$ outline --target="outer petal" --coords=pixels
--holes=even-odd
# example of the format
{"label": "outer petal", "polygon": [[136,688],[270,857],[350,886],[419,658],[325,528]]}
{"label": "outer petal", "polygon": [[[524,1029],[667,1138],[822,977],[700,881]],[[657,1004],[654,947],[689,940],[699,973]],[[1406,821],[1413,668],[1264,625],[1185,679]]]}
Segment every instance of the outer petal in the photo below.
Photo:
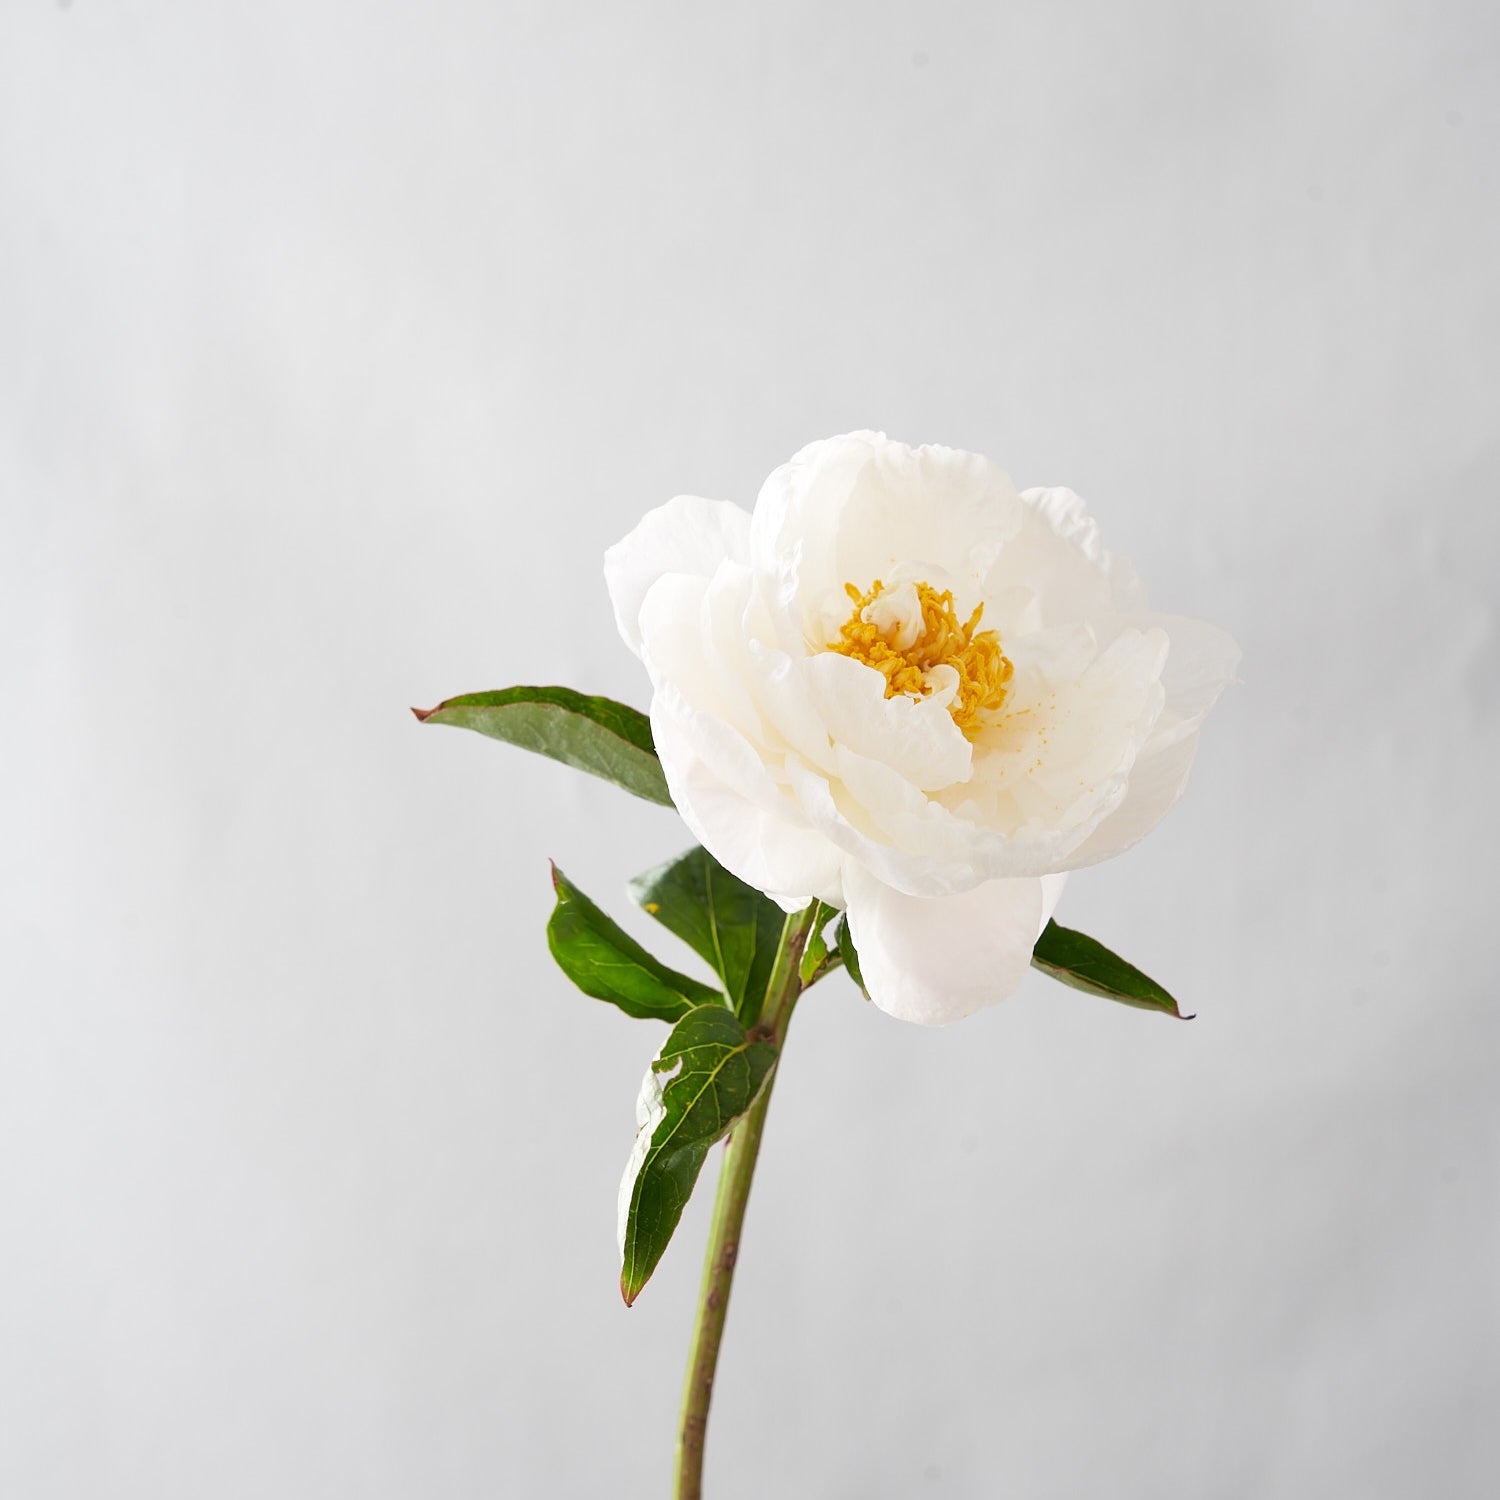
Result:
{"label": "outer petal", "polygon": [[1194,731],[1159,748],[1150,746],[1142,751],[1130,773],[1126,794],[1117,808],[1093,832],[1068,860],[1070,869],[1095,864],[1126,850],[1151,832],[1184,791],[1197,748],[1198,734]]}
{"label": "outer petal", "polygon": [[1125,796],[1115,810],[1105,818],[1068,862],[1070,869],[1096,863],[1129,849],[1155,827],[1184,790],[1196,751],[1199,726],[1226,685],[1232,681],[1241,654],[1237,645],[1225,632],[1204,622],[1177,617],[1145,616],[1126,622],[1134,627],[1149,623],[1168,632],[1170,645],[1161,681],[1165,692],[1165,708],[1131,770]]}
{"label": "outer petal", "polygon": [[1014,539],[1004,548],[986,578],[986,623],[1000,630],[1003,638],[1115,613],[1145,610],[1146,595],[1130,563],[1104,550],[1098,528],[1079,496],[1065,488],[1034,488],[1023,492],[1025,519]]}
{"label": "outer petal", "polygon": [[1034,944],[1061,889],[1059,883],[1025,878],[991,881],[963,894],[938,898],[912,898],[883,885],[852,863],[844,872],[849,923],[867,990],[877,1006],[896,1018],[926,1025],[945,1025],[1008,997],[1018,988],[1029,967]]}
{"label": "outer petal", "polygon": [[1041,877],[1043,910],[1037,936],[1040,937],[1041,932],[1053,916],[1062,896],[1068,876],[1066,872],[1059,872]]}
{"label": "outer petal", "polygon": [[605,552],[604,572],[620,633],[634,653],[641,655],[640,610],[648,592],[659,577],[677,573],[710,578],[725,559],[743,563],[749,560],[751,517],[735,504],[681,495],[647,513],[632,532]]}
{"label": "outer petal", "polygon": [[652,585],[639,611],[640,653],[655,683],[671,682],[696,711],[724,719],[757,749],[763,762],[773,771],[789,748],[813,764],[826,767],[833,763],[829,730],[817,713],[803,675],[810,662],[765,645],[760,637],[769,630],[751,572],[738,563],[724,562],[711,579],[669,573]]}
{"label": "outer petal", "polygon": [[1154,614],[1130,617],[1120,622],[1123,629],[1162,629],[1171,643],[1161,681],[1166,692],[1163,720],[1154,739],[1180,737],[1200,725],[1226,686],[1234,681],[1241,654],[1238,644],[1221,628],[1192,618]]}
{"label": "outer petal", "polygon": [[[744,655],[743,638],[736,642],[733,626],[748,575],[734,564],[726,564],[710,579],[674,572],[660,577],[649,589],[639,612],[640,652],[656,688],[670,682],[696,710],[722,720],[755,745],[764,741],[763,722],[737,657]],[[725,646],[732,653],[726,661]]]}
{"label": "outer petal", "polygon": [[843,906],[839,851],[819,832],[810,827],[805,817],[772,779],[757,750],[723,721],[695,711],[669,683],[658,683],[650,712],[653,734],[673,800],[690,831],[727,869],[792,911],[817,898],[836,906]]}
{"label": "outer petal", "polygon": [[1114,628],[1119,616],[1103,621],[1100,633],[1085,625],[1047,633],[1062,647],[1033,659],[1031,649],[1044,639],[1040,634],[1019,643],[1014,695],[999,723],[982,733],[976,745],[975,772],[970,784],[939,796],[960,817],[1009,836],[1011,854],[1004,866],[989,870],[992,875],[1038,875],[1074,866],[1073,854],[1126,796],[1130,771],[1160,717],[1166,696],[1160,680],[1169,652],[1169,638],[1160,628]]}

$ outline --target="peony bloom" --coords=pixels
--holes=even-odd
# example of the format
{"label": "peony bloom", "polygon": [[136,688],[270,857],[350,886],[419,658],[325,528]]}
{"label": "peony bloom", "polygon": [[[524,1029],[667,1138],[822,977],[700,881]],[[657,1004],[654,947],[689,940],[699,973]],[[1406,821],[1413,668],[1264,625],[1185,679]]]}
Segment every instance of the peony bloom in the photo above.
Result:
{"label": "peony bloom", "polygon": [[1020,983],[1068,871],[1123,852],[1156,824],[1184,789],[1201,722],[1233,671],[1239,652],[1226,634],[1205,623],[1147,612],[1144,592],[1129,564],[1106,553],[1080,499],[1065,489],[1016,491],[1008,475],[985,458],[937,446],[911,448],[878,434],[857,433],[811,444],[768,478],[751,514],[732,504],[682,496],[653,511],[606,555],[605,571],[620,631],[652,677],[652,731],[673,799],[692,832],[724,866],[792,911],[817,898],[846,911],[870,998],[894,1017],[941,1025],[1008,996]]}

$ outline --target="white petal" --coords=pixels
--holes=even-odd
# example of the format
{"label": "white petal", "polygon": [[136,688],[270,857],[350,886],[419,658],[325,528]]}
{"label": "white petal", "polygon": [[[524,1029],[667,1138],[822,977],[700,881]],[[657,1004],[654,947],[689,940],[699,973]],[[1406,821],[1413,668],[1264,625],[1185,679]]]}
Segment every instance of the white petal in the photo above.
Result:
{"label": "white petal", "polygon": [[969,779],[973,751],[947,709],[945,697],[917,698],[902,694],[886,697],[886,680],[879,672],[853,659],[833,652],[823,652],[807,659],[803,675],[815,707],[833,740],[861,755],[879,760],[914,786],[928,792]]}
{"label": "white petal", "polygon": [[1042,913],[1037,936],[1047,923],[1053,916],[1062,896],[1067,880],[1067,872],[1060,872],[1041,877],[1042,895]]}
{"label": "white petal", "polygon": [[744,635],[735,631],[751,582],[748,570],[726,562],[711,579],[671,572],[662,576],[649,588],[639,611],[640,653],[656,686],[670,682],[696,710],[724,720],[752,743],[760,744],[765,735],[758,708],[741,671],[739,658],[745,654]]}
{"label": "white petal", "polygon": [[1204,622],[1174,617],[1136,617],[1131,623],[1138,626],[1144,619],[1168,633],[1170,644],[1162,679],[1166,707],[1130,771],[1124,799],[1069,859],[1070,868],[1096,863],[1124,851],[1149,833],[1182,794],[1196,752],[1199,726],[1226,685],[1233,681],[1240,654],[1237,644],[1224,632]]}
{"label": "white petal", "polygon": [[1102,862],[1132,846],[1154,829],[1185,789],[1199,739],[1196,730],[1184,738],[1142,752],[1131,770],[1125,795],[1118,806],[1067,859],[1070,869]]}
{"label": "white petal", "polygon": [[874,625],[883,638],[898,652],[908,651],[921,635],[924,624],[924,615],[920,596],[915,582],[907,581],[894,586],[888,586],[867,606],[861,610],[861,619]]}
{"label": "white petal", "polygon": [[1098,529],[1079,496],[1064,488],[1035,488],[1023,492],[1025,518],[1015,537],[1005,546],[985,580],[986,611],[983,623],[999,630],[1006,641],[1012,636],[1115,613],[1144,610],[1146,603],[1144,591],[1130,563],[1105,551]]}
{"label": "white petal", "polygon": [[653,735],[673,801],[691,832],[724,867],[791,910],[817,899],[843,906],[839,851],[811,826],[803,813],[771,777],[758,751],[721,719],[694,711],[669,683],[659,683],[653,698],[651,717]]}
{"label": "white petal", "polygon": [[[1092,836],[1126,802],[1135,766],[1149,744],[1153,757],[1172,743],[1176,730],[1159,730],[1165,693],[1161,679],[1169,644],[1155,617],[1110,618],[1103,643],[1088,625],[1057,633],[1049,664],[1072,675],[1053,688],[1029,682],[1018,672],[1016,713],[979,737],[971,779],[928,795],[900,773],[880,744],[860,750],[838,738],[832,748],[832,766],[814,768],[792,754],[780,770],[808,823],[888,886],[920,899],[958,894],[988,880],[1040,876],[1097,862]],[[1141,766],[1141,808],[1154,801],[1164,781],[1152,765]],[[1132,823],[1120,823],[1121,837],[1129,837]]]}
{"label": "white petal", "polygon": [[[893,1017],[925,1025],[945,1025],[1008,997],[1019,987],[1028,969],[1036,939],[1045,923],[1043,882],[1037,878],[991,881],[959,895],[936,898],[910,897],[881,884],[855,864],[844,871],[848,919],[866,987],[874,1003]],[[1054,905],[1058,891],[1055,885],[1045,893]]]}
{"label": "white petal", "polygon": [[995,874],[992,865],[1008,856],[1005,838],[960,820],[910,785],[887,766],[856,754],[844,746],[835,746],[836,772],[831,778],[814,772],[793,756],[788,756],[784,768],[788,787],[811,826],[887,885],[916,896],[935,897],[965,891]]}
{"label": "white petal", "polygon": [[1184,733],[1199,726],[1226,686],[1234,681],[1241,654],[1237,643],[1225,631],[1204,621],[1181,617],[1153,614],[1127,617],[1122,623],[1123,628],[1160,629],[1168,635],[1170,646],[1161,681],[1166,693],[1164,719]]}
{"label": "white petal", "polygon": [[913,448],[872,433],[856,433],[810,445],[769,477],[756,502],[753,535],[756,566],[781,625],[783,645],[818,648],[834,637],[850,611],[845,584],[867,589],[874,581],[953,579],[958,602],[969,608],[978,600],[980,582],[1023,522],[1024,507],[1007,473],[981,456],[938,446]]}
{"label": "white petal", "polygon": [[807,661],[763,644],[760,636],[770,631],[752,574],[739,564],[725,562],[710,580],[669,573],[652,586],[640,611],[641,653],[655,682],[670,682],[696,711],[724,719],[757,750],[767,767],[776,767],[789,749],[820,768],[832,768],[830,731],[818,713],[804,676]]}
{"label": "white petal", "polygon": [[980,732],[975,745],[974,774],[968,783],[936,794],[956,819],[988,829],[1005,841],[1006,853],[985,870],[991,876],[1039,875],[1075,866],[1077,849],[1125,798],[1130,771],[1161,713],[1165,693],[1159,681],[1169,647],[1165,634],[1158,629],[1114,629],[1112,621],[1102,640],[1086,625],[1062,629],[1026,639],[1018,650],[1012,697],[998,723]]}
{"label": "white petal", "polygon": [[807,445],[767,478],[755,501],[752,525],[752,550],[763,593],[777,620],[781,647],[797,656],[809,647],[798,603],[803,571],[810,568],[817,573],[819,589],[827,588],[843,505],[871,458],[872,445],[884,441],[883,434],[857,432]]}
{"label": "white petal", "polygon": [[743,509],[729,503],[681,495],[646,514],[632,532],[605,552],[605,576],[621,635],[634,653],[641,654],[640,609],[652,585],[665,574],[677,573],[709,578],[726,559],[743,563],[749,561],[751,518]]}

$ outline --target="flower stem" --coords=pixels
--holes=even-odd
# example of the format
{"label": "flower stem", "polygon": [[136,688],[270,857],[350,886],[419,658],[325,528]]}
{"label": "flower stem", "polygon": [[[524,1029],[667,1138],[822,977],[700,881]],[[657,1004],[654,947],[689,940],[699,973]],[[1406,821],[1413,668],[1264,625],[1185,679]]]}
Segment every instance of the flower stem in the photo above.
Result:
{"label": "flower stem", "polygon": [[[706,1424],[744,1218],[775,1075],[774,1068],[753,1105],[727,1139],[710,1228],[698,1309],[689,1353],[676,1455],[673,1500],[701,1500]],[[780,1052],[790,1015],[801,992],[800,961],[818,910],[817,902],[787,917],[757,1031],[767,1036]]]}

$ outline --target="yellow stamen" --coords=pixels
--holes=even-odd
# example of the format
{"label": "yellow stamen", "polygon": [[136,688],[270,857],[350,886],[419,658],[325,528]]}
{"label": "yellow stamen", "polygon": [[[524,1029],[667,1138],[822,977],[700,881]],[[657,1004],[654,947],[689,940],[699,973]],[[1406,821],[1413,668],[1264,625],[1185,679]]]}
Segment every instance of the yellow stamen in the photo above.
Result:
{"label": "yellow stamen", "polygon": [[920,630],[911,645],[899,648],[892,644],[893,631],[884,632],[865,616],[885,588],[879,579],[864,593],[851,582],[844,586],[854,605],[853,613],[828,648],[880,671],[886,679],[886,695],[928,696],[927,673],[940,664],[956,669],[960,686],[948,709],[959,729],[969,737],[983,725],[984,717],[1003,707],[1014,665],[1002,652],[999,633],[995,630],[975,631],[983,611],[982,602],[962,625],[954,613],[952,591],[939,592],[927,583],[914,584],[923,617]]}

